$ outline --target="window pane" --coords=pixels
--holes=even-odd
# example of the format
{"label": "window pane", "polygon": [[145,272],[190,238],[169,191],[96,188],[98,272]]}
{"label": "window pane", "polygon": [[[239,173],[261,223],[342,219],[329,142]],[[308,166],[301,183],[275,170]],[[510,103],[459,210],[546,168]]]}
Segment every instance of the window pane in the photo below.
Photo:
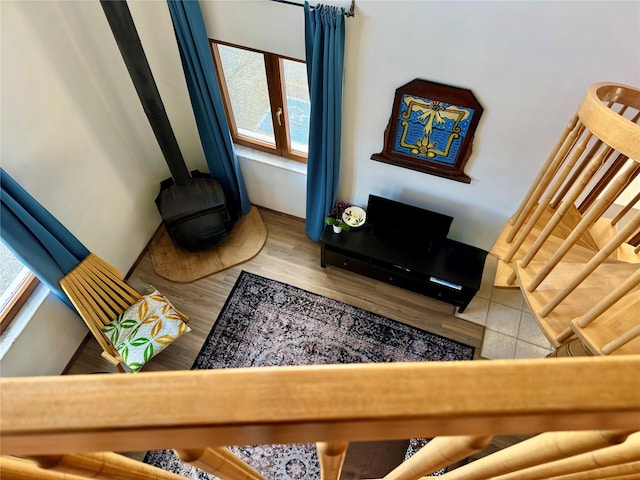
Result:
{"label": "window pane", "polygon": [[29,270],[20,263],[8,249],[0,241],[0,313],[4,310],[14,295],[20,288],[22,284],[27,278],[29,274]]}
{"label": "window pane", "polygon": [[282,61],[284,76],[286,100],[289,124],[289,130],[291,143],[290,149],[307,154],[308,152],[308,140],[310,116],[310,101],[305,63],[283,59]]}
{"label": "window pane", "polygon": [[219,44],[218,48],[238,134],[274,145],[275,141],[264,61],[264,56],[259,53]]}

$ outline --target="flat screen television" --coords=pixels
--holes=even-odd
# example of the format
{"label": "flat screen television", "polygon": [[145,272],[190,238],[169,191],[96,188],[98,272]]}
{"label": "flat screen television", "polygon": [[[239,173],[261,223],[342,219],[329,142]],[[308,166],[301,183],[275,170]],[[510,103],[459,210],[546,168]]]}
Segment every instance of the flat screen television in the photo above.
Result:
{"label": "flat screen television", "polygon": [[410,205],[374,195],[369,195],[367,210],[367,223],[371,229],[381,234],[380,230],[400,233],[423,239],[441,239],[446,238],[453,220],[453,217]]}

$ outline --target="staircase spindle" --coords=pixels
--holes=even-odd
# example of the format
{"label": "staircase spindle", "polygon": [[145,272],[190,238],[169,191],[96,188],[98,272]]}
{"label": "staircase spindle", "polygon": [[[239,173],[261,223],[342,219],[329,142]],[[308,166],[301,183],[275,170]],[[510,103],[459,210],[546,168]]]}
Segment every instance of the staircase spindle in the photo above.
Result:
{"label": "staircase spindle", "polygon": [[[623,116],[624,114],[627,110],[629,106],[625,104],[622,104],[620,109],[617,111],[618,115]],[[613,106],[610,101],[610,107]]]}
{"label": "staircase spindle", "polygon": [[427,475],[440,469],[446,467],[475,453],[486,448],[492,440],[492,436],[451,436],[449,437],[437,437],[431,440],[422,448],[410,458],[401,464],[385,476],[383,480],[414,480],[422,476]]}
{"label": "staircase spindle", "polygon": [[[638,269],[604,298],[583,315],[571,322],[570,327],[561,333],[556,339],[559,343],[563,343],[576,333],[590,352],[603,355],[609,355],[633,340],[640,334],[640,326],[637,322],[637,309],[640,302],[640,291],[636,291],[630,296],[630,292],[640,285],[640,269]],[[619,307],[617,311],[608,315],[601,328],[594,326],[590,330],[586,328],[605,313],[610,311],[614,306]],[[624,304],[618,303],[624,298]]]}
{"label": "staircase spindle", "polygon": [[629,435],[623,443],[572,456],[568,456],[551,462],[538,465],[504,475],[493,478],[496,480],[548,480],[555,477],[591,470],[607,466],[619,465],[640,460],[640,432]]}
{"label": "staircase spindle", "polygon": [[528,220],[523,230],[519,232],[510,249],[505,256],[504,261],[509,262],[511,261],[530,233],[569,175],[578,160],[584,152],[592,136],[591,132],[587,131],[586,135],[580,142],[554,178],[553,182],[540,201],[534,212]]}
{"label": "staircase spindle", "polygon": [[209,447],[201,449],[190,449],[174,450],[181,460],[191,464],[207,472],[217,476],[224,480],[265,480],[263,476],[235,455],[227,447]]}
{"label": "staircase spindle", "polygon": [[24,457],[33,461],[42,469],[68,474],[95,479],[111,480],[115,478],[124,478],[132,480],[184,480],[184,477],[130,458],[111,452],[100,452],[94,453]]}
{"label": "staircase spindle", "polygon": [[[625,186],[625,190],[640,174],[640,163],[636,162],[636,167],[635,169],[628,180]],[[615,199],[611,202],[612,205],[615,200]]]}
{"label": "staircase spindle", "polygon": [[[568,327],[565,329],[559,334],[555,337],[556,342],[560,345],[563,345],[571,340],[575,338],[575,333],[571,327]],[[582,347],[584,348],[584,344]]]}
{"label": "staircase spindle", "polygon": [[574,203],[594,175],[602,165],[606,156],[613,150],[606,144],[597,156],[591,159],[588,165],[571,188],[568,193],[567,197],[557,210],[539,235],[533,245],[528,251],[519,264],[525,269],[531,260],[537,253],[566,214],[574,205]]}
{"label": "staircase spindle", "polygon": [[[590,228],[602,215],[606,211],[611,200],[617,197],[621,191],[625,188],[626,181],[633,172],[636,167],[630,162],[620,175],[609,186],[600,199],[597,200],[586,213],[583,218],[554,254],[526,287],[528,292],[533,292],[542,282],[578,240],[580,236]],[[522,262],[526,266],[525,259],[531,260],[527,254]]]}
{"label": "staircase spindle", "polygon": [[32,480],[36,479],[41,480],[85,480],[89,477],[82,477],[75,475],[60,473],[55,471],[45,470],[40,468],[33,462],[25,459],[2,455],[0,458],[0,478],[3,480]]}
{"label": "staircase spindle", "polygon": [[321,476],[321,480],[339,480],[346,454],[349,443],[347,442],[317,442],[316,445],[319,460]]}
{"label": "staircase spindle", "polygon": [[639,191],[630,202],[627,203],[621,210],[611,221],[611,225],[615,225],[620,222],[620,221],[636,203],[640,201],[640,191]]}
{"label": "staircase spindle", "polygon": [[617,249],[640,224],[640,212],[638,212],[617,234],[589,261],[575,278],[547,304],[540,310],[539,314],[543,317],[547,316],[554,309],[611,254]]}
{"label": "staircase spindle", "polygon": [[[554,209],[558,207],[565,196],[576,182],[593,157],[594,157],[603,144],[602,140],[598,139],[596,141],[587,154],[582,159],[576,167],[560,191],[550,205]],[[605,163],[613,152],[612,148],[604,159]]]}
{"label": "staircase spindle", "polygon": [[605,345],[602,350],[604,355],[608,355],[614,352],[623,346],[636,338],[640,337],[640,324],[637,324],[621,335]]}
{"label": "staircase spindle", "polygon": [[562,475],[552,477],[544,480],[601,480],[605,479],[610,480],[638,480],[640,471],[640,462],[630,462],[622,464],[604,467]]}
{"label": "staircase spindle", "polygon": [[546,432],[533,437],[462,466],[439,477],[443,480],[485,480],[541,464],[606,447],[619,444],[625,441],[629,434],[628,432],[612,431],[587,431],[583,432]]}
{"label": "staircase spindle", "polygon": [[556,171],[575,141],[582,129],[582,125],[578,120],[578,115],[575,113],[571,120],[569,121],[554,148],[536,177],[526,195],[524,200],[509,221],[514,225],[512,230],[507,238],[507,242],[511,242],[515,235],[526,219],[530,212],[533,206],[539,199],[551,180]]}
{"label": "staircase spindle", "polygon": [[639,269],[628,277],[620,286],[610,293],[597,304],[593,307],[578,320],[578,325],[583,328],[587,326],[594,321],[610,308],[614,304],[624,297],[628,293],[640,284],[640,269]]}
{"label": "staircase spindle", "polygon": [[629,158],[629,157],[623,154],[619,154],[613,161],[601,178],[597,182],[590,192],[582,201],[577,208],[580,213],[585,213],[600,196],[609,183],[616,177]]}

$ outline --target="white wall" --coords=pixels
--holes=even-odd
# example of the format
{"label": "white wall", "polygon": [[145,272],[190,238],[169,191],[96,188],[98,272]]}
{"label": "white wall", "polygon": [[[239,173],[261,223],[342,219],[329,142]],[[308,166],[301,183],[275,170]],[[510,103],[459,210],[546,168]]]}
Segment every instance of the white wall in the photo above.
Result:
{"label": "white wall", "polygon": [[[200,2],[209,37],[241,45],[300,59],[305,59],[304,37],[303,8],[285,5],[269,1],[205,1]],[[239,163],[244,177],[251,202],[255,204],[302,218],[306,216],[306,165],[254,151],[250,152],[243,148],[237,148]]]}
{"label": "white wall", "polygon": [[[98,2],[1,1],[0,5],[1,29],[1,165],[37,199],[68,227],[87,247],[123,271],[127,272],[161,221],[153,200],[159,191],[159,182],[170,175]],[[168,11],[164,2],[131,2],[130,6],[177,138],[190,168],[204,169],[204,163]],[[2,360],[2,374],[58,374],[70,359],[86,330],[83,323],[55,298],[41,299],[30,324],[22,331],[6,331],[0,342],[12,345]]]}
{"label": "white wall", "polygon": [[44,285],[40,284],[4,333],[0,342],[0,376],[6,377],[45,375],[58,375],[71,358],[86,335],[87,329],[81,320],[71,316],[68,307],[48,290]]}
{"label": "white wall", "polygon": [[[489,249],[507,218],[513,213],[590,83],[609,80],[640,86],[640,2],[601,2],[379,1],[359,0],[356,4],[356,18],[346,19],[347,39],[345,66],[343,135],[340,197],[365,206],[369,192],[437,210],[455,217],[451,237]],[[369,160],[371,155],[382,151],[384,131],[390,116],[395,89],[417,77],[471,89],[485,108],[466,170],[473,182],[469,185]],[[262,1],[201,1],[210,37],[304,59],[303,8]],[[335,0],[329,3],[347,7],[350,2]]]}
{"label": "white wall", "polygon": [[[454,215],[452,237],[489,249],[505,219],[514,211],[563,127],[576,108],[588,84],[606,79],[640,86],[640,2],[531,2],[357,1],[355,18],[348,19],[340,197],[364,205],[370,192]],[[161,180],[170,176],[98,2],[6,0],[0,2],[1,40],[1,165],[72,231],[91,250],[126,272],[161,221],[153,202]],[[372,153],[380,153],[395,89],[416,77],[472,89],[485,108],[467,170],[473,181],[468,185],[369,160]],[[206,170],[165,1],[132,1],[128,2],[188,167]],[[304,59],[303,8],[266,1],[201,1],[210,37]],[[250,199],[267,207],[299,216],[306,182],[300,172],[241,158],[241,167],[248,180]],[[45,356],[31,355],[24,371],[38,372]],[[65,324],[62,320],[55,328],[65,336]],[[68,313],[67,324],[80,321]],[[346,7],[350,1],[331,2]]]}
{"label": "white wall", "polygon": [[[122,269],[128,269],[161,221],[153,200],[159,191],[159,182],[170,175],[98,1],[62,2],[2,1],[2,166],[58,218],[90,249]],[[157,3],[132,2],[131,9],[138,19],[138,27],[167,110],[172,116],[175,132],[190,165],[200,166],[203,155],[200,147],[168,12]]]}

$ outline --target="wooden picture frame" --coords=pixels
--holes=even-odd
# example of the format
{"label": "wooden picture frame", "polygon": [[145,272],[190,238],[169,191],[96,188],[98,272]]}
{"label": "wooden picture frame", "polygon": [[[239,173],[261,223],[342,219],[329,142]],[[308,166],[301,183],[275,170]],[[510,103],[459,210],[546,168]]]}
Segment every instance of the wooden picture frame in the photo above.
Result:
{"label": "wooden picture frame", "polygon": [[464,167],[471,153],[474,134],[484,109],[470,90],[418,79],[416,79],[396,89],[392,113],[385,132],[383,152],[371,155],[371,159],[470,184],[471,180],[464,172]]}

